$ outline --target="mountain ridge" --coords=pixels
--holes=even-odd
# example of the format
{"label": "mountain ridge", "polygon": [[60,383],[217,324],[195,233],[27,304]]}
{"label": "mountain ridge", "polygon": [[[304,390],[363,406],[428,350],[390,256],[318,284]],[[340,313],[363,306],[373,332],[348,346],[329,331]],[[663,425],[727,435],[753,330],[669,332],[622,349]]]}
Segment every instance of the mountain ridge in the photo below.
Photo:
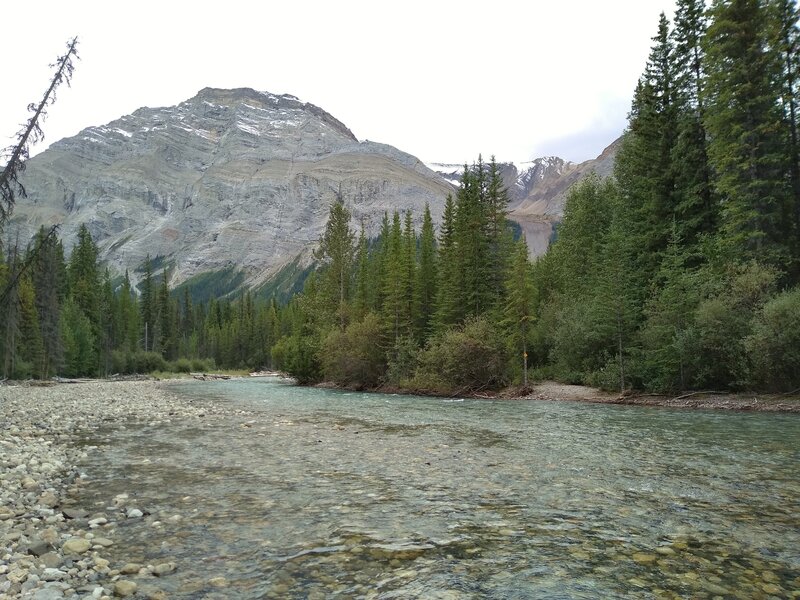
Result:
{"label": "mountain ridge", "polygon": [[[202,88],[196,95],[172,107],[141,108],[103,125],[87,127],[74,136],[54,142],[49,149],[30,159],[23,180],[29,198],[18,203],[11,225],[26,240],[41,226],[62,223],[62,235],[68,250],[80,225],[85,222],[99,246],[101,258],[117,273],[129,272],[135,281],[147,255],[169,267],[172,286],[208,271],[242,270],[247,287],[259,286],[299,257],[309,263],[311,252],[323,230],[331,202],[342,201],[349,207],[355,224],[363,222],[369,235],[377,235],[384,212],[411,210],[419,223],[426,203],[437,223],[440,219],[445,197],[454,192],[457,180],[453,173],[437,173],[415,157],[389,145],[358,139],[346,125],[319,107],[288,94],[279,95],[247,89]],[[520,223],[534,255],[543,253],[563,208],[563,178],[574,180],[592,168],[592,160],[577,165],[553,156],[530,161],[527,170],[506,162],[500,168],[510,195],[510,217]]]}

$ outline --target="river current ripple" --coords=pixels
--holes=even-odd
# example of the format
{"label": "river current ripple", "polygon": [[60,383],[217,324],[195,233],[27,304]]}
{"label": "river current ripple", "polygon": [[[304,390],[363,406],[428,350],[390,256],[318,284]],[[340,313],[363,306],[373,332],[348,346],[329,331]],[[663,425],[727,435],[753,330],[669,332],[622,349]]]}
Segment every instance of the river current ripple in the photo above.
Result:
{"label": "river current ripple", "polygon": [[109,558],[144,563],[175,560],[178,570],[158,582],[171,598],[554,598],[796,598],[800,589],[800,419],[799,415],[693,411],[556,402],[436,399],[299,388],[272,379],[189,382],[170,386],[177,395],[227,405],[229,416],[197,424],[139,425],[102,430],[85,443],[100,446],[81,467],[91,478],[79,501],[88,507],[107,507],[116,494],[128,493],[150,516],[121,523]]}

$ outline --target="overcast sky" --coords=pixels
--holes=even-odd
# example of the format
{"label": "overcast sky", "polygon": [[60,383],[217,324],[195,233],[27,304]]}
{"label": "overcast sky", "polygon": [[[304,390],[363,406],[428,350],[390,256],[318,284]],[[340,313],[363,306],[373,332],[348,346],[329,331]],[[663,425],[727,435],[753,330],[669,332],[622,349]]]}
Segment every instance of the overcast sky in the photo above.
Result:
{"label": "overcast sky", "polygon": [[346,124],[358,138],[390,144],[427,162],[472,162],[479,153],[505,161],[521,161],[552,154],[578,162],[595,156],[623,131],[634,85],[642,72],[661,11],[671,16],[674,0],[570,0],[566,1],[500,0],[480,3],[433,0],[393,2],[343,0],[225,1],[211,3],[139,0],[135,2],[41,0],[35,3],[9,2],[2,9],[3,86],[0,95],[0,140],[5,146],[27,116],[25,107],[42,96],[51,74],[48,66],[62,52],[69,37],[78,35],[80,56],[71,88],[62,87],[44,125],[46,144],[77,133],[84,127],[104,124],[143,106],[172,106],[195,95],[203,87],[249,87],[275,93],[289,93],[321,107]]}

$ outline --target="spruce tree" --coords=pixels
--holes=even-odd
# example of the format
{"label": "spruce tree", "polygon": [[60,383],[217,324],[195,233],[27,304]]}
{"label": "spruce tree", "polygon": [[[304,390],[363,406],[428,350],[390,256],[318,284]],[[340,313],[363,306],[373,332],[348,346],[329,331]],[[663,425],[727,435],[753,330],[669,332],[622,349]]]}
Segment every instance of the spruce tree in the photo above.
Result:
{"label": "spruce tree", "polygon": [[149,254],[145,258],[143,276],[139,285],[140,293],[139,307],[140,309],[140,321],[141,327],[140,334],[144,351],[152,351],[154,344],[154,338],[153,331],[156,323],[155,292],[152,277],[152,264]]}
{"label": "spruce tree", "polygon": [[355,253],[355,236],[350,227],[350,213],[342,202],[334,202],[331,206],[328,220],[325,231],[322,236],[315,257],[322,262],[324,266],[321,289],[324,299],[324,308],[326,312],[334,317],[340,329],[344,330],[348,319],[347,310],[350,297],[352,270]]}
{"label": "spruce tree", "polygon": [[416,328],[419,333],[421,341],[425,341],[431,333],[432,319],[436,309],[437,275],[436,248],[435,233],[429,207],[426,202],[420,239],[419,258],[419,267],[417,271],[417,279],[415,290],[417,298],[416,302],[417,310],[417,323]]}
{"label": "spruce tree", "polygon": [[647,254],[640,267],[648,278],[656,270],[660,252],[665,249],[669,238],[669,224],[676,209],[675,172],[672,160],[678,134],[677,109],[675,98],[675,81],[674,48],[669,29],[669,22],[662,13],[644,74],[636,89],[629,119],[629,129],[625,134],[615,167],[615,174],[624,194],[630,198],[629,204],[638,212],[635,219],[636,229],[629,232]]}
{"label": "spruce tree", "polygon": [[435,331],[440,334],[460,322],[462,311],[460,299],[461,275],[457,261],[455,239],[455,205],[452,195],[448,195],[445,203],[442,226],[440,231],[437,260],[438,274],[436,305],[433,322]]}
{"label": "spruce tree", "polygon": [[488,254],[488,271],[491,302],[495,303],[499,301],[506,278],[506,271],[509,257],[517,251],[511,247],[512,239],[507,224],[508,191],[502,182],[501,173],[493,155],[489,165],[486,198],[487,230]]}
{"label": "spruce tree", "polygon": [[705,41],[708,78],[708,103],[706,123],[710,138],[709,157],[717,174],[716,185],[722,201],[722,245],[731,259],[758,259],[787,270],[791,265],[790,241],[793,224],[784,131],[780,99],[780,54],[773,43],[774,24],[763,0],[715,0],[710,13],[712,18]]}
{"label": "spruce tree", "polygon": [[503,323],[508,333],[508,339],[513,350],[511,355],[516,357],[522,365],[522,383],[525,388],[528,384],[528,355],[530,331],[535,318],[534,307],[534,290],[531,275],[531,267],[528,257],[528,248],[523,236],[514,246],[510,264],[505,282],[505,300],[503,310]]}
{"label": "spruce tree", "polygon": [[63,363],[63,343],[60,333],[60,315],[66,289],[63,247],[55,235],[51,235],[42,226],[34,239],[34,247],[28,259],[31,264],[30,273],[35,292],[35,303],[38,316],[43,348],[41,372],[36,374],[43,378],[59,372]]}
{"label": "spruce tree", "polygon": [[675,221],[679,235],[685,244],[696,245],[702,236],[714,234],[718,219],[718,206],[713,191],[713,182],[708,156],[708,136],[705,125],[705,92],[704,51],[701,43],[707,27],[703,0],[678,0],[676,8],[673,35],[674,43],[674,100],[676,107],[677,135],[670,159],[675,175]]}

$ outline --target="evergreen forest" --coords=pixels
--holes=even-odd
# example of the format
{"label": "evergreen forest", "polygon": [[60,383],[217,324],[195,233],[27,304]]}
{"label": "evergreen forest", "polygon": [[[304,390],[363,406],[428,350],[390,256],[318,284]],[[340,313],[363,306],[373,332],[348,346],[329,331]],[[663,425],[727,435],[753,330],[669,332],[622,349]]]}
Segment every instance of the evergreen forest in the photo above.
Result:
{"label": "evergreen forest", "polygon": [[169,266],[160,270],[148,259],[136,290],[128,276],[114,278],[99,262],[97,246],[84,226],[68,258],[55,232],[42,229],[25,249],[6,244],[0,267],[2,364],[3,377],[93,376],[167,369],[188,372],[218,368],[281,369],[304,383],[329,382],[360,389],[394,389],[441,394],[475,393],[547,378],[617,390],[636,389],[654,391],[754,389],[785,392],[800,389],[800,140],[798,136],[798,11],[794,0],[715,0],[708,9],[701,0],[679,0],[672,23],[662,14],[647,63],[637,86],[612,178],[590,176],[572,189],[552,244],[546,255],[532,262],[523,238],[517,238],[507,216],[508,197],[494,159],[465,166],[458,191],[447,199],[441,224],[434,224],[428,209],[421,217],[407,213],[385,214],[379,236],[371,238],[355,227],[345,204],[334,203],[303,291],[285,302],[256,298],[252,292],[194,303],[188,288],[169,290]]}

